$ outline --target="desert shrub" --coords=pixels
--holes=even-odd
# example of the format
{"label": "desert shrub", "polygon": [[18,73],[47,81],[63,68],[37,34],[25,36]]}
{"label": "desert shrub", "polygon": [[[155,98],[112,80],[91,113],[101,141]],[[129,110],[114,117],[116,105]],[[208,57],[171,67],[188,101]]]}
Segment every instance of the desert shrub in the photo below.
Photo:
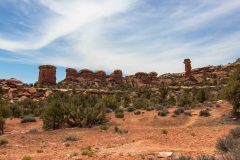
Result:
{"label": "desert shrub", "polygon": [[43,128],[47,130],[50,129],[54,129],[52,130],[58,129],[63,127],[65,123],[64,120],[65,111],[63,106],[59,101],[55,100],[50,102],[49,102],[45,110],[43,117]]}
{"label": "desert shrub", "polygon": [[124,118],[124,111],[121,109],[117,109],[115,112],[115,117],[118,118]]}
{"label": "desert shrub", "polygon": [[172,106],[176,105],[176,100],[174,96],[172,95],[170,95],[168,99],[168,104],[170,105],[174,105]]}
{"label": "desert shrub", "polygon": [[26,115],[33,114],[35,116],[40,116],[42,112],[43,108],[43,106],[41,106],[39,102],[33,101],[32,99],[28,98],[23,101],[17,103],[14,105],[19,107],[22,114],[22,115]]}
{"label": "desert shrub", "polygon": [[239,127],[235,129],[232,129],[228,135],[218,140],[216,146],[217,150],[221,152],[224,160],[225,158],[226,160],[230,159],[230,160],[234,159],[238,160],[238,159],[240,156],[240,142],[239,131]]}
{"label": "desert shrub", "polygon": [[128,95],[124,97],[124,106],[125,108],[129,107],[129,105],[131,101],[130,96]]}
{"label": "desert shrub", "polygon": [[128,107],[127,110],[129,112],[131,112],[135,111],[135,108],[133,107]]}
{"label": "desert shrub", "polygon": [[197,160],[215,160],[217,159],[213,156],[203,155],[199,156],[198,155]]}
{"label": "desert shrub", "polygon": [[24,160],[31,160],[33,159],[29,156],[25,156],[21,159]]}
{"label": "desert shrub", "polygon": [[4,130],[5,120],[1,115],[0,118],[0,135],[3,134],[4,134]]}
{"label": "desert shrub", "polygon": [[[106,120],[105,118],[106,104],[105,102],[109,100],[104,100],[95,95],[82,94],[68,95],[65,93],[58,93],[54,95],[53,95],[48,99],[47,106],[44,113],[43,118],[44,125],[42,126],[46,129],[57,129],[65,127],[90,127],[93,125],[101,124],[105,122]],[[108,107],[110,106],[112,105],[108,105]]]}
{"label": "desert shrub", "polygon": [[110,128],[106,125],[104,124],[100,126],[100,130],[101,130],[105,131],[109,129]]}
{"label": "desert shrub", "polygon": [[67,135],[63,137],[63,141],[65,142],[74,141],[78,141],[79,140],[78,136],[74,135]]}
{"label": "desert shrub", "polygon": [[4,92],[4,91],[2,87],[0,87],[0,99],[2,94],[3,96]]}
{"label": "desert shrub", "polygon": [[175,160],[193,160],[193,158],[189,156],[181,156],[177,158],[172,159]]}
{"label": "desert shrub", "polygon": [[12,116],[16,118],[20,118],[22,115],[22,110],[20,106],[21,105],[19,105],[16,103],[12,104],[8,107],[10,107],[11,115]]}
{"label": "desert shrub", "polygon": [[199,89],[200,90],[197,90],[195,95],[194,95],[196,100],[198,100],[196,101],[202,103],[207,100],[207,96],[206,91],[205,89]]}
{"label": "desert shrub", "polygon": [[209,111],[210,110],[205,109],[206,110],[202,110],[199,112],[199,116],[206,117],[212,116],[211,115]]}
{"label": "desert shrub", "polygon": [[85,149],[83,149],[82,154],[83,155],[87,155],[88,157],[92,157],[93,156],[93,152],[91,147],[90,146]]}
{"label": "desert shrub", "polygon": [[25,115],[27,116],[23,116],[21,120],[21,123],[36,122],[36,118],[32,115]]}
{"label": "desert shrub", "polygon": [[149,107],[146,108],[146,111],[150,111],[154,110],[154,108],[149,106]]}
{"label": "desert shrub", "polygon": [[141,113],[141,112],[137,110],[138,111],[134,111],[134,115],[140,115]]}
{"label": "desert shrub", "polygon": [[184,111],[184,115],[188,116],[192,116],[192,115],[191,111]]}
{"label": "desert shrub", "polygon": [[115,126],[114,129],[115,133],[124,134],[128,133],[128,130],[119,128],[120,127]]}
{"label": "desert shrub", "polygon": [[226,86],[226,87],[223,88],[221,92],[222,97],[228,100],[233,106],[233,111],[234,115],[236,115],[239,119],[240,117],[240,66],[238,65],[234,73],[229,80]]}
{"label": "desert shrub", "polygon": [[170,112],[166,109],[163,110],[158,112],[158,115],[163,117],[168,115],[169,113]]}
{"label": "desert shrub", "polygon": [[0,135],[0,146],[8,143],[8,141],[5,137],[1,137]]}
{"label": "desert shrub", "polygon": [[118,103],[117,99],[113,96],[104,96],[102,99],[102,101],[103,105],[107,108],[109,108],[113,110],[116,110],[118,107]]}
{"label": "desert shrub", "polygon": [[166,129],[162,129],[162,134],[168,134],[168,130]]}
{"label": "desert shrub", "polygon": [[240,127],[238,127],[234,129],[231,129],[230,134],[233,138],[237,139],[240,138]]}
{"label": "desert shrub", "polygon": [[143,109],[148,107],[149,105],[149,103],[147,99],[141,98],[137,98],[133,99],[133,104],[136,109]]}
{"label": "desert shrub", "polygon": [[189,106],[193,103],[193,100],[191,94],[187,92],[185,92],[179,96],[178,99],[178,105],[182,107]]}
{"label": "desert shrub", "polygon": [[4,118],[9,118],[11,116],[11,112],[8,102],[5,101],[0,99],[0,115]]}
{"label": "desert shrub", "polygon": [[184,108],[178,108],[174,110],[174,114],[176,115],[180,115],[180,114],[184,113]]}

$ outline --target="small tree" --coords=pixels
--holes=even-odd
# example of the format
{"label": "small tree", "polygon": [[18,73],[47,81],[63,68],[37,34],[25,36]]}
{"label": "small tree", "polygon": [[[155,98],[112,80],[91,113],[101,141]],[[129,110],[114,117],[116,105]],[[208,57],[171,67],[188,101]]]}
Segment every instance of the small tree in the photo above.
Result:
{"label": "small tree", "polygon": [[47,130],[51,129],[55,130],[56,129],[62,128],[64,125],[64,108],[62,104],[57,100],[54,101],[49,103],[46,108],[43,117],[43,128]]}
{"label": "small tree", "polygon": [[238,65],[234,73],[229,80],[226,86],[222,91],[222,93],[223,97],[229,101],[233,106],[233,112],[239,119],[240,117],[240,65]]}

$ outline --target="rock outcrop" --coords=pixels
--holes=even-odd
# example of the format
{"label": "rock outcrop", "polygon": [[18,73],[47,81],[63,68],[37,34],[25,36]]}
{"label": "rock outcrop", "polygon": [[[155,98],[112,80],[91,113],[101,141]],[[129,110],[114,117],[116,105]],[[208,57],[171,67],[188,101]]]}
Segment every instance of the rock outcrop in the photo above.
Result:
{"label": "rock outcrop", "polygon": [[56,67],[51,65],[42,65],[40,66],[39,67],[39,73],[38,84],[43,85],[49,85],[47,84],[55,85],[56,83]]}
{"label": "rock outcrop", "polygon": [[98,71],[96,71],[95,74],[95,79],[101,81],[106,81],[107,75],[104,71],[100,70]]}
{"label": "rock outcrop", "polygon": [[95,80],[94,79],[94,72],[88,69],[83,69],[79,71],[78,76],[78,78],[81,82],[81,79],[91,81]]}
{"label": "rock outcrop", "polygon": [[121,70],[118,69],[114,71],[109,77],[108,81],[112,83],[112,84],[116,84],[121,85],[123,84],[123,75]]}
{"label": "rock outcrop", "polygon": [[77,70],[72,68],[67,68],[66,71],[66,81],[76,81],[77,77]]}

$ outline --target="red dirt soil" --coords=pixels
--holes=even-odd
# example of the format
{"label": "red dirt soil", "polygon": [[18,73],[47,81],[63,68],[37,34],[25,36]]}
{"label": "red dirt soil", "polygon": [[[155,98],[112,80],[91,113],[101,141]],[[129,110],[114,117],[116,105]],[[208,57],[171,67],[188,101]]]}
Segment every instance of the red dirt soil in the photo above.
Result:
{"label": "red dirt soil", "polygon": [[[170,110],[171,114],[166,117],[157,116],[157,111],[144,111],[145,113],[140,115],[136,115],[126,112],[124,119],[116,119],[113,114],[108,115],[110,120],[108,124],[111,127],[105,131],[101,131],[99,127],[79,129],[80,128],[68,129],[64,129],[53,131],[42,131],[42,122],[40,119],[35,123],[28,123],[22,124],[19,119],[8,119],[6,123],[6,128],[4,137],[8,139],[9,143],[4,146],[0,146],[0,160],[20,160],[25,156],[30,156],[34,160],[54,160],[77,159],[92,159],[97,160],[116,159],[127,160],[142,159],[154,153],[165,151],[171,151],[178,155],[187,155],[196,156],[201,154],[214,155],[219,155],[215,149],[215,145],[218,138],[222,137],[228,133],[230,129],[236,127],[234,124],[220,123],[222,116],[228,114],[232,106],[225,101],[220,108],[213,107],[211,113],[213,115],[207,118],[197,116],[199,112],[202,108],[192,110],[192,117],[188,117],[183,115],[175,117],[171,117],[173,109]],[[71,145],[67,148],[62,140],[65,135],[75,135],[79,137],[79,140],[74,142],[67,142]],[[87,147],[91,145],[93,152],[93,157],[90,157],[81,155],[82,149]],[[120,128],[125,129],[129,132],[124,134],[115,133],[114,126],[118,126]],[[80,154],[79,155],[71,158],[68,155],[75,152]],[[31,128],[37,129],[37,132],[29,132]],[[168,134],[163,134],[163,129],[167,130]]]}

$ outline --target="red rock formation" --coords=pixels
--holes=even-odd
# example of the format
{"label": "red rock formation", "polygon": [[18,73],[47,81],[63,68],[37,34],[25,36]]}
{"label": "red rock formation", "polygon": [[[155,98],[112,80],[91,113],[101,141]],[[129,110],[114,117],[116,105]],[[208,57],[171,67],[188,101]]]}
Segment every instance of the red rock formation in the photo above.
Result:
{"label": "red rock formation", "polygon": [[138,72],[135,74],[135,78],[139,80],[141,83],[148,84],[150,83],[149,79],[149,75],[147,73],[143,72]]}
{"label": "red rock formation", "polygon": [[78,76],[78,77],[83,79],[86,80],[94,80],[94,78],[95,76],[93,71],[87,69],[83,69],[79,71]]}
{"label": "red rock formation", "polygon": [[186,78],[190,78],[192,76],[191,71],[192,69],[191,64],[191,60],[190,59],[186,59],[184,60],[185,68],[185,76]]}
{"label": "red rock formation", "polygon": [[64,80],[69,81],[75,81],[77,78],[77,70],[72,68],[67,68],[66,71],[66,79]]}
{"label": "red rock formation", "polygon": [[123,84],[123,75],[121,70],[116,70],[110,75],[109,80],[109,81],[115,84],[119,84],[119,85]]}
{"label": "red rock formation", "polygon": [[95,78],[98,80],[105,81],[107,76],[107,75],[104,71],[100,70],[98,71],[96,71],[95,74]]}
{"label": "red rock formation", "polygon": [[38,83],[41,84],[45,85],[48,84],[56,84],[56,67],[51,65],[43,65],[39,66],[39,74]]}
{"label": "red rock formation", "polygon": [[158,74],[159,73],[154,72],[150,72],[148,75],[149,78],[151,83],[157,83],[158,77],[157,78]]}

